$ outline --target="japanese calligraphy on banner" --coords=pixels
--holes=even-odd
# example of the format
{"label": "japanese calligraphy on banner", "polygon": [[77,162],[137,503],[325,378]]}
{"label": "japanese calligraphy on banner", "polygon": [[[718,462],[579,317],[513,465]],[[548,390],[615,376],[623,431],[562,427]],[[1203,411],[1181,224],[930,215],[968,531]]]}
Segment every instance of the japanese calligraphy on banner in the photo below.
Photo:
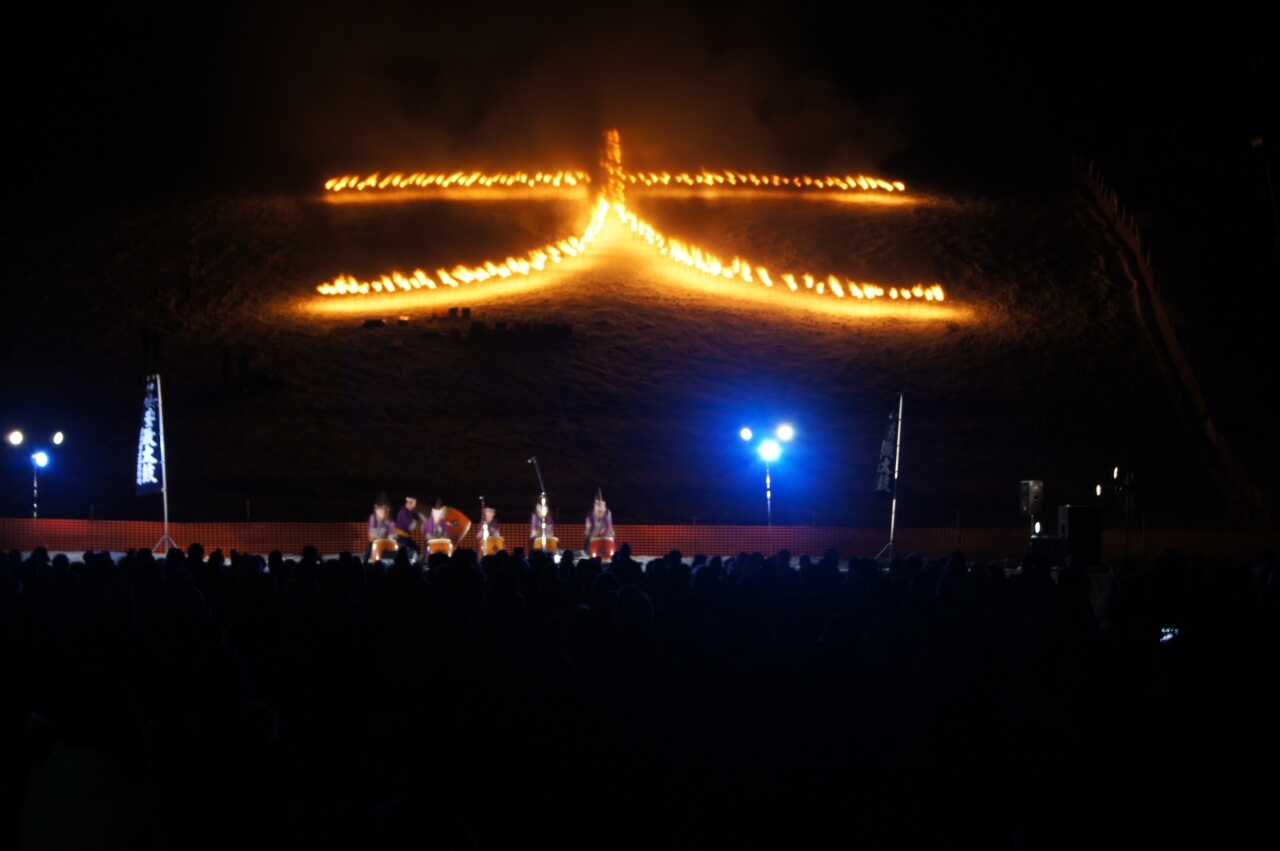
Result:
{"label": "japanese calligraphy on banner", "polygon": [[137,494],[141,495],[159,492],[164,488],[164,472],[160,457],[161,425],[159,375],[148,376],[141,428],[139,436],[136,475]]}
{"label": "japanese calligraphy on banner", "polygon": [[881,448],[876,470],[874,491],[877,496],[894,497],[896,488],[895,473],[895,466],[897,450],[897,412],[890,412]]}

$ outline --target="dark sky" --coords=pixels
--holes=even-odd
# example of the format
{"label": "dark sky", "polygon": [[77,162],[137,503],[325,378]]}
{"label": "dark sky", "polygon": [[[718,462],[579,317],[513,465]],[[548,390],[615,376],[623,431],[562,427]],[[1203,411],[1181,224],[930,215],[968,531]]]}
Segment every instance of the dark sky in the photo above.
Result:
{"label": "dark sky", "polygon": [[1007,12],[914,2],[838,6],[817,2],[591,4],[561,0],[536,4],[373,2],[178,2],[66,11],[45,7],[5,60],[19,135],[24,186],[88,178],[110,185],[182,187],[239,177],[251,189],[273,181],[305,183],[337,170],[413,166],[444,161],[502,165],[534,159],[558,165],[590,158],[600,128],[622,127],[631,155],[660,165],[872,167],[913,146],[1012,149],[1046,147],[1112,149],[1119,169],[1161,147],[1181,156],[1235,150],[1274,126],[1275,56],[1257,5],[1215,4],[1192,15],[1153,2],[1087,3],[1056,10],[1028,5]]}

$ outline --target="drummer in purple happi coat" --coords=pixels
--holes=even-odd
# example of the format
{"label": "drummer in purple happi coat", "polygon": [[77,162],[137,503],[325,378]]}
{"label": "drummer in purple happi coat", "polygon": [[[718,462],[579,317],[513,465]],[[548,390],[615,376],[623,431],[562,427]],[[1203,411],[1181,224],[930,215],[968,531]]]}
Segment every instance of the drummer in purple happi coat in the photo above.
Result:
{"label": "drummer in purple happi coat", "polygon": [[607,507],[600,488],[598,488],[592,511],[586,516],[585,531],[587,542],[597,538],[614,538],[614,532],[611,512]]}
{"label": "drummer in purple happi coat", "polygon": [[438,498],[425,521],[424,533],[427,540],[448,538],[448,525],[446,518],[448,510],[442,499]]}
{"label": "drummer in purple happi coat", "polygon": [[555,537],[555,527],[554,520],[550,514],[544,492],[540,497],[531,514],[529,539],[533,540],[542,537]]}

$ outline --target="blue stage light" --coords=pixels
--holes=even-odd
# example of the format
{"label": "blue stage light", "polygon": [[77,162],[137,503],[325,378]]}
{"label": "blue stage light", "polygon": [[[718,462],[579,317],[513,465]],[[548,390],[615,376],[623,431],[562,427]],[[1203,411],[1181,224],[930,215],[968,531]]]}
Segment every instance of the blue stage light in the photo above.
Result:
{"label": "blue stage light", "polygon": [[781,446],[777,441],[770,439],[761,442],[758,450],[761,458],[767,462],[771,462],[775,461],[780,457],[781,451]]}

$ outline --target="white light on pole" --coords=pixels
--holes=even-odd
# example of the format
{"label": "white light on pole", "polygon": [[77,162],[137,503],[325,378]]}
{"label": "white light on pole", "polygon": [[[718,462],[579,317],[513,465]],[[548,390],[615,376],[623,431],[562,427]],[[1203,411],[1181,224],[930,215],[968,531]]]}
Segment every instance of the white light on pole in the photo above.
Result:
{"label": "white light on pole", "polygon": [[[33,475],[33,501],[32,518],[38,518],[38,495],[39,471],[50,464],[52,459],[50,452],[37,444],[30,456]],[[17,447],[23,444],[26,440],[26,435],[20,430],[16,429],[6,434],[6,439],[12,446]],[[47,438],[49,443],[59,446],[64,442],[65,437],[63,432],[57,431]]]}
{"label": "white light on pole", "polygon": [[[758,443],[755,448],[758,455],[765,462],[765,483],[767,518],[768,525],[772,526],[772,491],[771,464],[779,459],[782,453],[782,442],[790,441],[794,436],[794,428],[789,424],[781,424],[774,429],[774,437],[765,438]],[[749,427],[743,427],[738,434],[744,442],[750,442],[754,436],[754,432]]]}
{"label": "white light on pole", "polygon": [[770,464],[778,459],[781,453],[781,447],[775,440],[767,439],[759,445],[759,454],[765,462],[766,478],[765,476],[766,491],[767,525],[771,526],[771,496],[772,498]]}
{"label": "white light on pole", "polygon": [[40,469],[48,465],[49,459],[48,454],[42,451],[36,451],[31,457],[33,468],[33,519],[38,517],[38,474]]}

